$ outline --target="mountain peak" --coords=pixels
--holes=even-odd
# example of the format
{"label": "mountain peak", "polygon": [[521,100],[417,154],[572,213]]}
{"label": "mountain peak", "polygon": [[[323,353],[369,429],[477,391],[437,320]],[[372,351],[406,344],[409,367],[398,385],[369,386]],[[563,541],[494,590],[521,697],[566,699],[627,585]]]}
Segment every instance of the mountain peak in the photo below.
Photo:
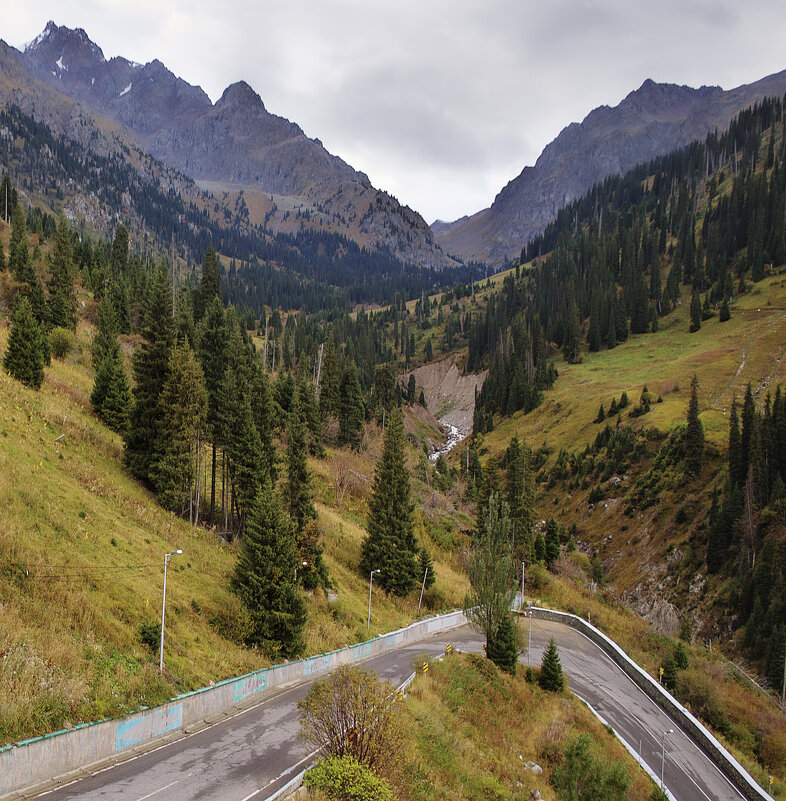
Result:
{"label": "mountain peak", "polygon": [[40,46],[47,38],[58,30],[58,26],[50,19],[42,32],[31,41],[26,44],[23,48],[23,53],[34,49]]}
{"label": "mountain peak", "polygon": [[[28,57],[39,57],[50,60],[54,63],[58,61],[62,62],[63,56],[67,54],[83,58],[87,55],[92,60],[101,62],[105,61],[103,52],[99,46],[93,42],[83,28],[70,29],[64,26],[58,26],[54,21],[50,20],[42,32],[24,47],[23,52]],[[62,63],[58,63],[58,68],[63,69]]]}
{"label": "mountain peak", "polygon": [[227,86],[217,104],[215,105],[228,105],[232,106],[241,105],[259,105],[264,111],[264,104],[261,98],[246,81],[241,80]]}

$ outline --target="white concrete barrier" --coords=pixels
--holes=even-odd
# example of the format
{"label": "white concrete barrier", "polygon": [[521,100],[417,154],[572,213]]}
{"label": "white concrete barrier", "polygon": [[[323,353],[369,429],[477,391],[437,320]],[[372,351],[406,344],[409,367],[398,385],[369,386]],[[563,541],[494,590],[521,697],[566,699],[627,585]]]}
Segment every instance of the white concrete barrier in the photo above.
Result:
{"label": "white concrete barrier", "polygon": [[408,626],[361,643],[331,652],[260,670],[182,695],[159,707],[141,710],[121,719],[92,722],[0,748],[0,796],[45,782],[73,771],[110,758],[161,737],[199,725],[215,715],[226,713],[272,689],[327,672],[338,665],[351,663],[387,652],[398,646],[423,639],[431,634],[465,625],[466,619],[462,610],[415,622]]}
{"label": "white concrete barrier", "polygon": [[641,689],[682,726],[703,749],[729,780],[744,796],[752,801],[774,801],[770,795],[763,789],[705,726],[664,688],[625,653],[620,646],[592,625],[578,616],[553,610],[531,607],[533,617],[562,623],[578,630],[599,646]]}

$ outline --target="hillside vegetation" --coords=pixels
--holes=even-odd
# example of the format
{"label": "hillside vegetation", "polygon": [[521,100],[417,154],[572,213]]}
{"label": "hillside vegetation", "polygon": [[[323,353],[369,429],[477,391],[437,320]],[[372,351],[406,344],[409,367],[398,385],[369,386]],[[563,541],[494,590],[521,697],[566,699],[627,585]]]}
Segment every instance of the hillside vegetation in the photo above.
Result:
{"label": "hillside vegetation", "polygon": [[[53,359],[40,392],[34,392],[0,371],[0,495],[5,499],[0,510],[0,600],[4,622],[0,634],[0,742],[4,743],[162,702],[169,696],[270,664],[268,656],[242,645],[244,614],[237,598],[227,590],[238,548],[204,527],[194,527],[160,507],[151,493],[132,479],[122,463],[122,440],[95,417],[88,403],[93,380],[89,347],[93,326],[81,323],[72,352],[62,360]],[[367,452],[354,456],[330,451],[325,460],[313,463],[320,525],[324,531],[325,559],[338,596],[330,602],[322,589],[308,595],[309,623],[306,633],[307,653],[317,653],[366,639],[368,580],[356,572],[365,523],[366,481],[354,478],[338,509],[335,502],[339,455],[359,475],[372,476],[379,435],[371,432]],[[465,587],[457,558],[458,536],[448,503],[424,488],[417,490],[429,500],[415,520],[420,539],[431,548],[437,585],[426,596],[425,610],[460,605]],[[417,617],[418,594],[399,600],[374,589],[370,636],[407,624]],[[158,645],[164,553],[182,547],[184,555],[170,557],[167,587],[165,675],[158,675]],[[8,330],[0,325],[0,351],[5,352]]]}

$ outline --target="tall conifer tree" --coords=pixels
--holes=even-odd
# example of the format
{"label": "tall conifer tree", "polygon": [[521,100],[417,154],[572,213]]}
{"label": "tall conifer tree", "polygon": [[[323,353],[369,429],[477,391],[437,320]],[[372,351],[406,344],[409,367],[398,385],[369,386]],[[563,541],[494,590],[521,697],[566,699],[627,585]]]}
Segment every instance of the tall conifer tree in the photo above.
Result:
{"label": "tall conifer tree", "polygon": [[217,255],[211,243],[205,254],[200,285],[195,301],[195,317],[197,321],[201,320],[207,310],[216,298],[220,298],[220,279]]}
{"label": "tall conifer tree", "polygon": [[44,379],[44,351],[43,340],[45,336],[37,321],[33,318],[31,306],[27,298],[22,297],[13,316],[11,329],[9,335],[7,349],[3,359],[3,367],[14,378],[34,389],[39,389]]}
{"label": "tall conifer tree", "polygon": [[260,647],[275,656],[287,658],[298,656],[304,648],[303,632],[307,616],[305,604],[297,588],[295,576],[296,554],[293,534],[279,507],[270,483],[266,478],[262,488],[250,508],[234,575],[230,585],[248,611],[251,619],[251,627],[247,637],[247,644]]}
{"label": "tall conifer tree", "polygon": [[150,477],[156,489],[160,503],[166,508],[182,515],[188,510],[191,520],[196,518],[195,512],[198,508],[198,494],[194,483],[199,476],[198,469],[202,438],[204,432],[207,398],[201,366],[188,343],[181,340],[171,351],[166,380],[160,394],[158,403],[160,420],[155,455],[150,467]]}
{"label": "tall conifer tree", "polygon": [[361,569],[367,576],[372,570],[380,569],[378,583],[388,591],[402,596],[408,594],[416,583],[418,571],[417,558],[418,551],[412,518],[413,504],[410,495],[410,479],[404,451],[404,430],[400,411],[394,408],[390,415],[384,438],[383,451],[376,467],[369,507],[367,526],[368,533],[362,545],[361,560]]}
{"label": "tall conifer tree", "polygon": [[51,256],[50,277],[48,284],[49,298],[49,323],[51,327],[61,327],[75,330],[77,318],[77,304],[74,286],[75,274],[70,230],[65,217],[62,213],[59,218]]}
{"label": "tall conifer tree", "polygon": [[228,336],[224,308],[220,298],[215,297],[209,304],[201,321],[198,331],[198,352],[204,375],[207,394],[207,434],[211,443],[211,481],[210,520],[215,523],[216,494],[217,450],[222,445],[221,435],[225,428],[222,422],[225,413],[224,376],[228,354]]}
{"label": "tall conifer tree", "polygon": [[363,399],[357,369],[354,363],[349,363],[343,371],[340,385],[339,424],[339,443],[359,450],[363,429],[364,418]]}
{"label": "tall conifer tree", "polygon": [[143,481],[149,480],[149,472],[155,453],[155,446],[159,431],[159,397],[168,376],[170,350],[173,344],[174,328],[171,312],[171,286],[167,273],[158,269],[147,302],[143,334],[144,340],[133,355],[133,371],[135,382],[133,393],[134,400],[129,423],[129,428],[125,441],[125,461],[134,476]]}

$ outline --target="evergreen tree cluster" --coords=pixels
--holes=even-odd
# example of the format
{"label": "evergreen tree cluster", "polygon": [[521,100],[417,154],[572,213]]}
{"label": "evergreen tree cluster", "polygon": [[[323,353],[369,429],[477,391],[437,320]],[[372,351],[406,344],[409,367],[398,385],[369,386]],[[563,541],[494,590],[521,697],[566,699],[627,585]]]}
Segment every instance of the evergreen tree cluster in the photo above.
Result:
{"label": "evergreen tree cluster", "polygon": [[708,570],[712,573],[723,573],[736,578],[736,608],[740,625],[744,626],[743,644],[752,659],[760,661],[773,688],[782,686],[786,632],[786,551],[782,535],[786,521],[786,397],[778,386],[773,397],[768,393],[761,407],[757,406],[752,390],[748,384],[741,409],[735,399],[730,414],[728,449],[728,473],[721,492],[714,491],[709,517],[709,528],[706,557]]}
{"label": "evergreen tree cluster", "polygon": [[[192,180],[175,172],[139,150],[135,155],[144,168],[139,171],[123,153],[101,154],[68,137],[56,135],[45,123],[39,122],[11,104],[0,111],[0,128],[9,132],[0,141],[0,164],[9,165],[27,188],[60,204],[66,191],[78,190],[95,198],[113,214],[129,202],[142,228],[149,233],[166,253],[175,244],[180,258],[191,263],[212,244],[231,260],[226,279],[225,300],[239,308],[248,306],[260,317],[265,305],[314,311],[336,308],[347,310],[352,303],[389,302],[400,291],[411,297],[468,277],[471,267],[459,267],[440,272],[403,263],[386,251],[364,248],[345,236],[333,232],[305,229],[295,234],[272,233],[262,225],[250,226],[243,203],[236,211],[223,213],[209,195],[199,191]],[[176,188],[164,188],[157,176],[167,174],[173,186],[186,188],[190,196],[202,200],[186,199]],[[47,226],[46,215],[39,215],[35,226]],[[5,212],[5,196],[0,198],[0,211]]]}
{"label": "evergreen tree cluster", "polygon": [[724,134],[712,133],[707,138],[595,185],[585,196],[562,209],[552,223],[522,251],[521,262],[533,262],[533,267],[507,276],[501,290],[490,299],[486,311],[470,316],[468,370],[489,369],[489,375],[476,407],[475,431],[482,434],[493,426],[492,415],[533,408],[554,377],[545,373],[546,342],[555,344],[569,363],[580,361],[583,347],[591,351],[614,347],[632,335],[658,330],[659,320],[681,301],[681,286],[690,287],[692,332],[719,309],[721,322],[730,318],[729,304],[746,288],[786,262],[785,176],[786,122],[781,98],[765,99],[739,114]]}

